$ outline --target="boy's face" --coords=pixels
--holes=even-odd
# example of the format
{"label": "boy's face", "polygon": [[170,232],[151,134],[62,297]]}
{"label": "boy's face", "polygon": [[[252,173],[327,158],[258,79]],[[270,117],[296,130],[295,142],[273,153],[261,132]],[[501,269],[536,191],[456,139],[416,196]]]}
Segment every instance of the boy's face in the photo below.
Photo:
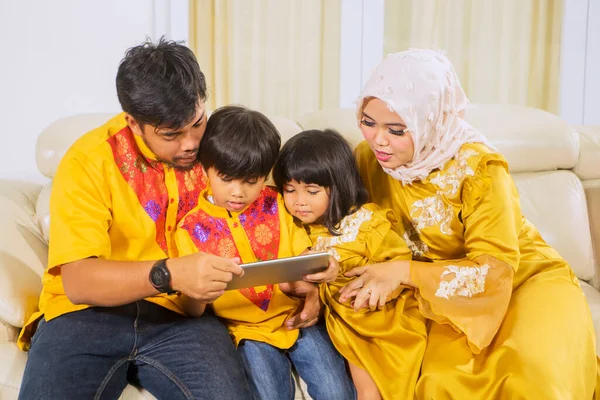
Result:
{"label": "boy's face", "polygon": [[192,121],[185,126],[175,130],[167,128],[156,127],[149,125],[140,126],[131,115],[126,115],[127,122],[133,133],[141,137],[146,145],[156,156],[158,160],[180,169],[190,169],[196,166],[199,146],[205,131],[207,118],[204,103],[200,103],[195,116]]}
{"label": "boy's face", "polygon": [[283,185],[283,196],[286,208],[291,214],[305,224],[311,224],[318,220],[327,210],[329,206],[329,191],[325,187],[315,184],[307,184],[303,182],[298,182],[293,180]]}
{"label": "boy's face", "polygon": [[240,212],[255,201],[259,196],[265,182],[266,177],[255,179],[231,179],[221,176],[213,167],[207,171],[207,175],[212,192],[214,204],[218,206],[226,209],[231,212]]}

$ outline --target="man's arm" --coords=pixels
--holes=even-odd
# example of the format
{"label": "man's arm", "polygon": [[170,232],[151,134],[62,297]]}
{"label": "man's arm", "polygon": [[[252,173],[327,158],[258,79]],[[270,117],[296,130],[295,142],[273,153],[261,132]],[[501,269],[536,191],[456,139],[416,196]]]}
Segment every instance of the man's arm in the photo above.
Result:
{"label": "man's arm", "polygon": [[[85,304],[108,307],[118,306],[134,302],[157,294],[158,292],[149,281],[150,270],[156,261],[131,262],[125,261],[110,261],[98,258],[90,258],[69,263],[61,266],[64,290],[69,300],[75,304]],[[171,276],[171,285],[174,291],[182,292],[184,312],[191,316],[199,316],[204,312],[205,304],[210,303],[223,294],[233,275],[243,275],[243,270],[238,264],[239,260],[223,258],[209,254],[197,253],[188,256],[166,260]]]}

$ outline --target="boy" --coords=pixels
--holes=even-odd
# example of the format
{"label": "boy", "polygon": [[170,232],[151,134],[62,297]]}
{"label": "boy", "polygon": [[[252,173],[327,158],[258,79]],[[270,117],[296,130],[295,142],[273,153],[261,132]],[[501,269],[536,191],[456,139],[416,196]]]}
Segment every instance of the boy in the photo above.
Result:
{"label": "boy", "polygon": [[[244,263],[299,255],[312,244],[305,230],[293,222],[293,217],[287,213],[281,197],[275,190],[264,184],[277,158],[281,143],[280,136],[273,124],[261,113],[237,106],[226,106],[216,111],[210,118],[200,147],[199,158],[208,179],[208,187],[200,195],[197,206],[179,223],[176,234],[176,243],[181,256],[201,251],[228,258],[238,258]],[[223,271],[223,285],[214,285],[215,294],[223,294],[211,304],[215,314],[224,319],[242,358],[254,397],[262,399],[291,399],[294,395],[290,361],[307,384],[311,397],[321,399],[354,399],[354,389],[346,370],[344,362],[331,343],[323,324],[297,329],[286,329],[285,322],[300,306],[299,300],[287,296],[277,284],[224,292],[226,281],[231,280],[231,273]],[[339,266],[333,261],[324,279],[335,279]],[[196,314],[201,316],[206,306],[197,307]]]}

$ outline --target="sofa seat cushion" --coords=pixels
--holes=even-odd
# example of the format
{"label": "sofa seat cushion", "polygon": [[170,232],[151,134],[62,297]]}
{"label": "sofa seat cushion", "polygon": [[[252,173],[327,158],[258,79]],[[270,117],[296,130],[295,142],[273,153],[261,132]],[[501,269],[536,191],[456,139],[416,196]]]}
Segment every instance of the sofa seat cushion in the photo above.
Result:
{"label": "sofa seat cushion", "polygon": [[600,126],[576,126],[575,129],[579,134],[580,138],[580,151],[579,158],[574,170],[581,180],[585,180],[600,179]]}
{"label": "sofa seat cushion", "polygon": [[598,356],[600,357],[600,293],[594,288],[588,284],[584,282],[580,282],[582,289],[587,300],[589,305],[592,316],[593,323],[596,335],[596,348]]}
{"label": "sofa seat cushion", "polygon": [[520,197],[521,208],[524,215],[541,233],[546,242],[556,249],[568,262],[579,279],[590,280],[594,274],[593,252],[587,208],[584,191],[581,182],[574,173],[567,171],[550,171],[552,172],[528,173],[517,173],[513,175]]}

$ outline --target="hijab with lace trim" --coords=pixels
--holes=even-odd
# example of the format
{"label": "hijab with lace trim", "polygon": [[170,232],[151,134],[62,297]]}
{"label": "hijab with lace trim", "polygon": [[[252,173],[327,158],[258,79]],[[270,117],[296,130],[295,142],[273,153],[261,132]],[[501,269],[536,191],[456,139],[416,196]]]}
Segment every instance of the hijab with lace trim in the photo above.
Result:
{"label": "hijab with lace trim", "polygon": [[410,49],[410,50],[388,55],[375,70],[363,88],[357,102],[357,112],[359,121],[361,120],[364,101],[369,98],[374,97],[384,101],[390,110],[396,112],[403,120],[414,141],[414,153],[411,161],[395,169],[383,168],[386,173],[405,184],[424,179],[435,169],[441,168],[456,155],[463,144],[479,142],[491,147],[484,135],[462,119],[468,100],[451,63],[442,52],[425,49]]}

